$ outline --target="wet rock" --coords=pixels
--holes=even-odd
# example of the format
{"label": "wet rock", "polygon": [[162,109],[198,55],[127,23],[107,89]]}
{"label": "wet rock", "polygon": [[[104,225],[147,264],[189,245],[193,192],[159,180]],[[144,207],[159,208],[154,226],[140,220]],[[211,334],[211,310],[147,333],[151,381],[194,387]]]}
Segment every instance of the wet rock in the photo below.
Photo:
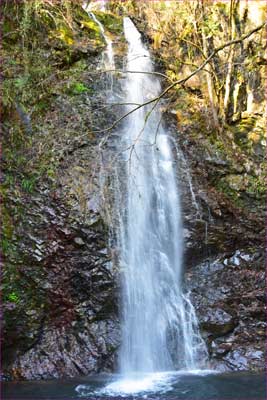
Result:
{"label": "wet rock", "polygon": [[[192,301],[196,308],[200,324],[210,352],[212,365],[220,371],[250,369],[257,370],[262,369],[264,364],[263,347],[264,328],[266,325],[264,321],[265,309],[265,301],[262,296],[265,290],[262,285],[264,278],[262,252],[254,251],[250,252],[240,249],[205,263],[200,264],[186,273],[188,285],[191,289],[191,295]],[[256,350],[256,357],[252,356]],[[236,257],[239,261],[236,266]]]}
{"label": "wet rock", "polygon": [[84,246],[85,244],[85,243],[82,238],[78,237],[76,237],[75,236],[74,241],[77,246]]}
{"label": "wet rock", "polygon": [[218,343],[215,341],[213,341],[211,347],[213,354],[216,358],[220,358],[225,355],[230,351],[232,347],[232,343]]}
{"label": "wet rock", "polygon": [[103,371],[114,363],[114,353],[117,348],[119,335],[118,325],[110,321],[104,321],[99,323],[89,324],[85,323],[84,327],[78,326],[79,331],[62,329],[45,330],[38,344],[32,349],[28,351],[15,362],[12,368],[12,374],[17,379],[42,379],[61,378],[67,376],[87,375],[93,372]]}
{"label": "wet rock", "polygon": [[219,350],[219,354],[217,351],[222,346],[230,347],[227,343],[215,347],[214,352],[215,357],[212,361],[212,366],[219,371],[242,371],[246,370],[257,371],[263,369],[265,364],[265,356],[263,351],[253,348],[248,345],[247,347],[238,346],[232,343],[229,351],[227,347],[227,353]]}
{"label": "wet rock", "polygon": [[241,253],[240,256],[243,260],[247,262],[251,260],[253,257],[249,254],[247,254]]}
{"label": "wet rock", "polygon": [[234,350],[234,351],[230,353],[224,358],[225,360],[233,369],[238,370],[246,370],[248,366],[248,361],[247,357],[244,356],[244,352],[243,352],[239,350]]}
{"label": "wet rock", "polygon": [[48,290],[53,288],[52,284],[51,284],[48,282],[43,282],[45,283],[41,284],[41,287],[46,290],[48,289]]}
{"label": "wet rock", "polygon": [[229,162],[226,160],[220,159],[215,157],[211,158],[212,157],[206,157],[205,160],[207,162],[214,165],[219,166],[229,166]]}
{"label": "wet rock", "polygon": [[49,216],[56,217],[56,214],[53,208],[47,206],[43,208],[45,209],[44,210]]}
{"label": "wet rock", "polygon": [[222,309],[218,308],[207,308],[206,311],[206,315],[199,321],[201,328],[209,332],[214,336],[221,336],[226,334],[230,332],[234,329],[237,324],[236,319],[231,315]]}
{"label": "wet rock", "polygon": [[59,228],[60,233],[61,232],[66,236],[70,236],[71,234],[71,230],[67,228]]}

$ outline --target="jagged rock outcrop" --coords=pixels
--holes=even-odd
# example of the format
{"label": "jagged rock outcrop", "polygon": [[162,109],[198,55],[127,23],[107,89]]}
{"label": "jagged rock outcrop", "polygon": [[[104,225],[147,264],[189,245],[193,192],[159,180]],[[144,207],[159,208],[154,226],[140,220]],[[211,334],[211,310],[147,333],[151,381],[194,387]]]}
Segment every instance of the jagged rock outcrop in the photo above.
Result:
{"label": "jagged rock outcrop", "polygon": [[187,274],[187,280],[199,318],[200,326],[207,341],[213,366],[221,370],[260,370],[264,368],[265,315],[264,278],[264,255],[263,251],[251,252],[247,250],[222,255],[218,258],[203,263],[193,268]]}
{"label": "jagged rock outcrop", "polygon": [[[16,239],[19,245],[13,261],[22,294],[17,288],[20,298],[14,302],[12,298],[3,303],[5,315],[4,336],[4,370],[14,379],[37,379],[73,376],[112,369],[115,362],[115,355],[119,342],[120,331],[118,317],[118,287],[112,267],[111,253],[108,247],[108,226],[100,206],[101,191],[96,178],[99,173],[98,144],[95,139],[83,139],[80,143],[76,141],[68,155],[60,162],[58,179],[53,188],[43,181],[31,195],[17,200],[15,192],[10,197],[10,210],[19,205],[24,211],[23,222],[16,229]],[[59,134],[66,125],[69,113],[75,116],[75,111],[65,99],[60,99],[60,117],[50,120],[51,128]],[[75,119],[68,123],[68,130],[75,129]],[[84,99],[78,101],[83,104]],[[80,112],[79,119],[83,118]]]}

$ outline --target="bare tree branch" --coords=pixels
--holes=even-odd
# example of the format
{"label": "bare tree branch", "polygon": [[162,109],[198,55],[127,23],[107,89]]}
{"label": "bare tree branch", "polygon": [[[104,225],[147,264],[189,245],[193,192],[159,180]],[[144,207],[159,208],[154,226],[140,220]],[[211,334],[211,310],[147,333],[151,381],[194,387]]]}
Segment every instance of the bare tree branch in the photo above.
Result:
{"label": "bare tree branch", "polygon": [[[237,39],[229,41],[218,47],[209,55],[203,63],[190,74],[186,77],[179,80],[175,81],[171,84],[156,97],[145,102],[137,106],[131,110],[126,113],[115,121],[112,125],[107,128],[100,130],[94,131],[94,133],[103,133],[111,131],[117,125],[124,119],[139,109],[148,105],[156,102],[156,104],[172,89],[176,86],[183,84],[186,82],[196,74],[202,70],[216,54],[225,48],[239,43],[243,41],[266,26],[266,23],[264,23]],[[104,140],[103,144],[107,141]],[[153,106],[152,110],[155,108]]]}
{"label": "bare tree branch", "polygon": [[110,69],[108,70],[101,70],[91,73],[93,74],[97,74],[115,72],[124,73],[128,73],[133,74],[131,73],[137,74],[141,74],[154,75],[162,77],[168,80],[172,81],[172,79],[168,76],[162,73],[153,71],[140,71],[122,70],[114,69]]}

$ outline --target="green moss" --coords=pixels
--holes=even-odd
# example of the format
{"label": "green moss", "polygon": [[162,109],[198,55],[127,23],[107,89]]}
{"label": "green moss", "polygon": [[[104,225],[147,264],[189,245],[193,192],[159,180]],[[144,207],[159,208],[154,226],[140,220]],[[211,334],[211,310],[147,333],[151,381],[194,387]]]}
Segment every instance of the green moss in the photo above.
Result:
{"label": "green moss", "polygon": [[229,182],[223,178],[215,182],[215,186],[218,191],[222,193],[233,202],[234,205],[238,207],[244,207],[244,203],[242,198],[241,197],[240,192],[237,191],[229,186]]}
{"label": "green moss", "polygon": [[250,210],[254,207],[261,205],[266,193],[265,180],[263,176],[257,177],[250,175],[245,176],[243,175],[235,175],[231,174],[226,176],[215,182],[215,186],[218,191],[222,193],[236,206],[242,208],[249,208]]}
{"label": "green moss", "polygon": [[72,8],[73,14],[73,18],[77,21],[75,22],[80,22],[82,20],[91,20],[91,19],[88,14],[86,10],[85,12],[85,9],[76,4],[73,4]]}
{"label": "green moss", "polygon": [[19,303],[19,296],[16,292],[12,292],[8,294],[7,295],[7,300],[14,303]]}
{"label": "green moss", "polygon": [[24,191],[28,193],[32,193],[34,190],[37,178],[34,176],[33,176],[29,178],[23,178],[21,182],[21,186]]}
{"label": "green moss", "polygon": [[250,176],[249,175],[248,180],[247,192],[251,195],[257,198],[257,199],[261,199],[265,198],[266,192],[266,181],[264,176],[254,177],[255,176]]}
{"label": "green moss", "polygon": [[82,27],[85,28],[90,38],[93,39],[103,40],[103,39],[99,26],[92,20],[81,20],[80,22]]}
{"label": "green moss", "polygon": [[248,142],[248,133],[254,128],[256,121],[257,120],[253,117],[249,117],[249,118],[242,119],[239,123],[231,127],[231,129],[234,135],[234,140],[236,144],[244,148],[247,146]]}
{"label": "green moss", "polygon": [[65,45],[69,46],[73,44],[74,42],[74,37],[73,32],[70,28],[65,25],[62,24],[57,30],[51,31],[50,36],[51,38],[55,37],[57,39],[61,40]]}
{"label": "green moss", "polygon": [[68,93],[72,95],[78,95],[87,92],[92,92],[92,89],[86,86],[81,82],[72,82],[68,90]]}
{"label": "green moss", "polygon": [[96,11],[98,12],[94,12],[97,18],[104,26],[108,31],[114,34],[122,34],[123,30],[123,22],[121,17],[110,12],[104,12]]}
{"label": "green moss", "polygon": [[71,96],[78,95],[80,95],[84,93],[93,93],[93,89],[85,85],[83,82],[74,80],[70,78],[66,85],[62,88],[62,92],[67,94]]}

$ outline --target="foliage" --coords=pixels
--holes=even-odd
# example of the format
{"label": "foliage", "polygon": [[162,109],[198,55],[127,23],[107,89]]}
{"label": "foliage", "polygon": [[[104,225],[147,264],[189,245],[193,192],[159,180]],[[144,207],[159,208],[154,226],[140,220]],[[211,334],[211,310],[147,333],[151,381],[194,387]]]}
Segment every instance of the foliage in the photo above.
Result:
{"label": "foliage", "polygon": [[96,11],[94,12],[97,18],[105,27],[108,31],[112,33],[117,35],[121,34],[123,30],[122,19],[115,14],[111,12],[106,12]]}
{"label": "foliage", "polygon": [[91,90],[81,82],[73,82],[69,85],[68,86],[68,90],[71,95],[78,95],[86,92],[90,92]]}
{"label": "foliage", "polygon": [[[264,21],[264,13],[255,20],[252,6],[248,3],[242,4],[237,0],[226,2],[203,0],[186,0],[182,2],[131,2],[127,10],[136,20],[140,26],[150,37],[159,58],[166,66],[167,74],[174,80],[188,75],[193,72],[214,49],[230,40],[241,36]],[[246,104],[244,100],[244,82],[251,81],[251,70],[263,90],[264,86],[264,72],[258,61],[264,58],[263,29],[241,44],[232,46],[216,55],[206,66],[206,70],[191,78],[186,84],[191,87],[199,89],[206,100],[206,106],[214,108],[214,114],[217,113],[220,124],[230,123],[242,112],[246,110]],[[257,6],[258,10],[265,7],[259,3]],[[124,9],[128,6],[123,3],[120,9]],[[229,85],[230,101],[227,101]],[[261,97],[261,105],[265,101]]]}
{"label": "foliage", "polygon": [[21,184],[22,188],[25,192],[32,193],[34,188],[35,183],[35,179],[37,178],[33,177],[29,179],[25,178],[23,178]]}
{"label": "foliage", "polygon": [[19,296],[16,292],[12,292],[7,295],[7,300],[14,303],[18,303],[19,301]]}
{"label": "foliage", "polygon": [[251,176],[248,177],[248,185],[247,192],[253,196],[256,195],[256,198],[261,200],[265,199],[266,193],[266,170],[264,175],[263,173],[262,175],[257,177]]}
{"label": "foliage", "polygon": [[[5,110],[9,110],[13,107],[15,102],[22,104],[26,110],[35,107],[38,111],[53,94],[54,85],[59,73],[58,68],[65,64],[70,65],[77,61],[77,57],[84,57],[84,53],[76,51],[82,41],[83,47],[88,40],[88,45],[103,46],[104,42],[98,25],[88,17],[79,5],[79,1],[72,2],[65,0],[52,2],[44,0],[34,0],[32,1],[23,1],[21,5],[14,1],[6,2],[3,8],[3,29],[5,33],[3,37],[3,51],[2,55],[4,76],[3,88],[3,103]],[[81,26],[86,27],[83,31],[85,37],[81,38]],[[40,100],[42,105],[37,106]]]}
{"label": "foliage", "polygon": [[32,292],[32,282],[21,273],[21,265],[31,266],[30,276],[40,275],[39,269],[32,265],[32,261],[21,246],[21,229],[29,223],[25,220],[27,212],[44,181],[52,191],[56,184],[58,167],[60,160],[55,154],[55,138],[42,131],[40,123],[51,110],[53,102],[58,95],[70,96],[91,93],[91,89],[85,81],[83,75],[87,65],[85,52],[79,50],[79,46],[101,49],[103,45],[103,40],[95,23],[82,30],[82,23],[91,21],[81,7],[82,2],[65,0],[58,1],[42,0],[25,1],[6,0],[1,3],[3,33],[1,54],[4,80],[2,84],[3,130],[2,140],[3,144],[2,163],[3,179],[0,189],[2,201],[2,227],[1,244],[5,267],[3,272],[2,281],[3,300],[16,306],[7,320],[7,325],[12,323],[13,313],[23,311],[19,308],[35,302],[42,302],[42,295],[35,299]]}
{"label": "foliage", "polygon": [[[177,87],[172,90],[172,103],[169,107],[176,112],[178,129],[191,137],[199,138],[201,130],[203,138],[203,151],[217,155],[223,160],[228,160],[233,171],[240,171],[247,176],[240,192],[228,179],[213,180],[217,189],[225,194],[240,207],[249,207],[248,198],[253,196],[262,203],[262,185],[264,174],[261,166],[264,150],[264,110],[265,106],[264,95],[265,78],[264,65],[264,28],[238,44],[227,48],[214,56],[204,69],[185,83],[184,87]],[[171,81],[176,81],[191,74],[218,47],[247,33],[264,22],[264,12],[267,6],[259,2],[253,6],[248,2],[233,0],[227,2],[204,0],[186,0],[182,2],[166,2],[162,1],[152,2],[111,2],[112,11],[118,10],[122,13],[130,14],[141,31],[145,32],[152,44],[157,62],[165,69],[165,73]],[[242,164],[250,165],[247,170],[243,168]],[[254,14],[255,6],[258,12]]]}

